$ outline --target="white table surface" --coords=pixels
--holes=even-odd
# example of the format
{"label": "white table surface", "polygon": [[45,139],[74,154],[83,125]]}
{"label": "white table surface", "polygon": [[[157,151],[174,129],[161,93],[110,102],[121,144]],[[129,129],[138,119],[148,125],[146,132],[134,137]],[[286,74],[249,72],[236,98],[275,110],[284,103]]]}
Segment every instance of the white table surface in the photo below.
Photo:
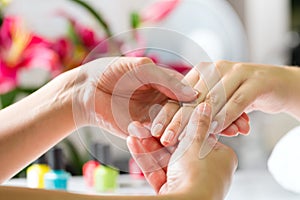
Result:
{"label": "white table surface", "polygon": [[[232,185],[226,200],[300,200],[300,194],[295,194],[285,190],[279,185],[276,183],[268,171],[237,171],[234,177]],[[128,175],[121,175],[119,178],[119,187],[115,194],[129,194],[133,195],[142,194],[150,195],[155,194],[154,192],[145,180],[139,180],[133,179]],[[84,183],[82,177],[72,177],[69,183],[68,190],[72,192],[90,194],[100,194],[95,192],[92,188],[88,188]],[[3,184],[5,185],[14,186],[26,186],[26,179],[13,179]]]}

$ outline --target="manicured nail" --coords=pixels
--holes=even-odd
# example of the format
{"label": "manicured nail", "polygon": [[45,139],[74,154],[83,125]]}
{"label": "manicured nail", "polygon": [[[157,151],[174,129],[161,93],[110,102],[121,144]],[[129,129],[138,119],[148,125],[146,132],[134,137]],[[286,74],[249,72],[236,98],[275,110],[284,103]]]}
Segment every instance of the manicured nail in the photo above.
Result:
{"label": "manicured nail", "polygon": [[200,93],[189,86],[184,86],[182,89],[183,94],[190,96],[198,96],[199,94]]}
{"label": "manicured nail", "polygon": [[210,126],[208,133],[214,133],[217,127],[218,123],[217,121],[213,121]]}
{"label": "manicured nail", "polygon": [[173,139],[175,135],[175,133],[173,131],[169,130],[166,132],[166,136],[163,138],[163,142],[166,144],[169,144]]}
{"label": "manicured nail", "polygon": [[160,133],[163,128],[163,125],[160,123],[157,124],[153,127],[151,131],[153,136],[160,136]]}

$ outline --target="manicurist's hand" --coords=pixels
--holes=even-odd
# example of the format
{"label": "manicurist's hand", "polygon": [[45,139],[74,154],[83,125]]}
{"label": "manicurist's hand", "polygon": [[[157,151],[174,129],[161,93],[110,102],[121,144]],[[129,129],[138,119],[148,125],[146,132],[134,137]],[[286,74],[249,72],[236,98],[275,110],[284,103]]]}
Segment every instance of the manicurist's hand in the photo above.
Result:
{"label": "manicurist's hand", "polygon": [[205,142],[215,144],[215,139],[212,135],[207,138],[208,132],[211,122],[211,114],[212,110],[210,105],[205,103],[200,103],[194,110],[188,123],[186,133],[177,146],[170,148],[163,147],[155,137],[152,137],[150,131],[138,122],[131,123],[128,129],[131,136],[127,138],[127,143],[132,154],[136,161],[144,172],[146,178],[156,192],[167,197],[174,197],[171,199],[224,199],[230,185],[232,176],[237,166],[237,158],[232,149],[220,143],[216,144],[211,152],[203,159],[199,159],[199,154]]}
{"label": "manicurist's hand", "polygon": [[9,165],[0,165],[0,183],[7,179],[33,161],[50,148],[78,128],[87,125],[95,125],[105,128],[121,137],[126,137],[128,124],[133,120],[137,120],[145,123],[150,121],[150,116],[155,114],[159,108],[158,104],[162,104],[169,98],[182,101],[191,101],[197,98],[197,94],[192,88],[182,84],[180,80],[182,77],[178,73],[158,67],[149,59],[145,58],[126,58],[104,58],[93,61],[75,69],[62,74],[31,95],[12,105],[0,111],[0,156],[0,160],[11,160]]}
{"label": "manicurist's hand", "polygon": [[74,117],[79,125],[86,124],[98,125],[122,137],[126,137],[128,124],[133,121],[139,121],[143,123],[149,123],[151,116],[155,116],[160,108],[159,105],[164,103],[169,99],[187,102],[195,100],[199,94],[189,86],[185,85],[180,81],[183,77],[179,73],[156,66],[149,58],[128,58],[120,57],[118,58],[107,58],[94,61],[83,66],[78,75],[76,87],[73,97],[74,101],[73,107]]}

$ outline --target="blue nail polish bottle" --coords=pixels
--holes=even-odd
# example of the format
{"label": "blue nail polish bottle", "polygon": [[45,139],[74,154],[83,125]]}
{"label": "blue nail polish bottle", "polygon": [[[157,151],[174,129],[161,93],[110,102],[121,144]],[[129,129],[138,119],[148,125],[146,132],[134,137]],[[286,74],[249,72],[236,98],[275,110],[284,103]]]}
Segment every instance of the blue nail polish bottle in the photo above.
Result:
{"label": "blue nail polish bottle", "polygon": [[70,174],[64,170],[63,156],[63,152],[62,149],[58,148],[51,149],[48,155],[49,164],[52,170],[49,172],[45,174],[44,178],[45,188],[48,189],[61,190],[65,190],[67,189],[68,181],[70,177]]}

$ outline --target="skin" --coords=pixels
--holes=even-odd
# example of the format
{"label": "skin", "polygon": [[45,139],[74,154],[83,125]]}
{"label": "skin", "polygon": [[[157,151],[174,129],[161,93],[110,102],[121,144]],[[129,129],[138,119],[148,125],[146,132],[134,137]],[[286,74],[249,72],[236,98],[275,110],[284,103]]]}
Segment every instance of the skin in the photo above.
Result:
{"label": "skin", "polygon": [[[300,90],[300,85],[298,81],[300,77],[300,69],[298,68],[286,66],[282,67],[267,65],[247,63],[240,63],[225,61],[220,61],[215,63],[215,68],[220,75],[219,80],[215,82],[209,91],[205,93],[203,100],[211,103],[212,107],[215,108],[214,121],[217,121],[219,125],[215,128],[214,132],[218,132],[227,127],[231,129],[232,124],[236,124],[235,131],[238,127],[239,132],[245,133],[248,129],[246,123],[249,120],[243,112],[250,112],[254,110],[257,110],[268,113],[274,113],[285,112],[300,120],[300,107],[298,106],[300,99],[300,95],[298,91]],[[168,124],[164,127],[176,127],[173,129],[178,129],[178,117],[175,116],[180,114],[175,108],[168,108],[165,112],[174,113],[173,115],[169,115]],[[217,95],[222,94],[225,90],[226,101],[213,101],[211,100],[221,98]],[[163,130],[161,140],[167,137],[167,128]],[[158,115],[151,127],[155,126],[155,122],[161,120]],[[231,133],[223,135],[235,135]],[[239,129],[243,127],[244,131]]]}
{"label": "skin", "polygon": [[[179,105],[172,103],[167,103],[160,111],[154,120],[152,124],[151,133],[152,131],[153,136],[160,138],[161,143],[166,146],[171,146],[177,143],[180,135],[185,128],[193,110],[195,106],[184,106],[180,107]],[[215,117],[217,113],[219,108],[215,106],[214,101],[222,103],[225,103],[227,99],[223,87],[217,87],[220,89],[217,93],[218,97],[214,99],[211,92],[216,86],[220,85],[220,81],[222,80],[222,75],[218,69],[213,63],[200,63],[199,65],[194,67],[184,78],[184,81],[189,83],[196,90],[200,93],[198,97],[198,104],[204,101],[212,103],[213,109],[213,117]],[[236,119],[226,126],[222,126],[221,130],[217,130],[223,135],[228,136],[235,136],[239,133],[248,134],[250,129],[249,124],[249,119],[246,113],[241,113]],[[210,130],[211,133],[217,133],[216,130]],[[223,124],[223,120],[220,120],[219,124]],[[217,121],[214,120],[214,125]],[[218,118],[224,117],[223,115]]]}
{"label": "skin", "polygon": [[[164,103],[169,99],[186,102],[195,100],[198,94],[191,88],[181,82],[178,74],[161,69],[156,66],[147,58],[122,58],[117,60],[110,58],[97,60],[61,75],[36,92],[13,105],[0,111],[0,120],[7,123],[0,123],[0,160],[10,160],[10,165],[0,165],[0,182],[5,181],[76,129],[88,125],[96,125],[109,130],[122,137],[128,136],[127,128],[131,120],[120,121],[113,117],[115,107],[119,109],[119,115],[125,117],[129,114],[120,108],[123,104],[129,101],[129,111],[131,119],[146,124],[151,122],[150,116],[140,113],[149,113],[152,105]],[[195,190],[190,199],[196,199],[210,197],[218,198],[224,195],[230,181],[232,173],[237,165],[235,155],[231,150],[220,145],[220,150],[216,149],[216,154],[208,159],[200,160],[186,152],[180,162],[179,167],[184,167],[186,162],[190,166],[199,162],[195,170],[190,170],[192,178],[198,172],[199,181],[193,182],[187,181],[179,194],[169,188],[163,192],[160,190],[161,195],[153,197],[146,196],[142,197],[130,197],[88,196],[54,191],[9,187],[0,187],[0,196],[9,199],[51,199],[129,199],[137,198],[142,199],[186,199],[193,188],[198,188],[201,182],[212,178],[212,184],[218,183],[219,187],[208,187],[201,190]],[[111,84],[117,86],[117,83],[128,71],[132,81],[121,84],[122,87],[111,88]],[[220,162],[224,163],[225,169],[212,171],[208,174],[197,171],[213,169],[215,164]],[[202,134],[207,130],[209,119],[205,123],[199,120],[200,125],[204,126]],[[165,180],[165,185],[172,184],[173,177]],[[159,187],[147,176],[151,184],[157,189]],[[178,178],[184,179],[181,174]],[[128,96],[134,91],[133,96]]]}
{"label": "skin", "polygon": [[[199,159],[199,153],[201,148],[205,142],[215,143],[216,138],[212,136],[207,139],[212,116],[212,110],[210,105],[205,103],[201,103],[194,110],[188,123],[186,133],[176,148],[171,152],[152,136],[149,129],[145,128],[137,121],[128,128],[131,136],[127,138],[127,144],[135,160],[139,162],[139,165],[144,172],[146,178],[155,190],[161,195],[165,195],[171,193],[186,197],[186,199],[224,199],[230,186],[231,178],[237,166],[237,158],[232,149],[218,142],[208,156],[203,159]],[[168,162],[167,166],[163,165]]]}

